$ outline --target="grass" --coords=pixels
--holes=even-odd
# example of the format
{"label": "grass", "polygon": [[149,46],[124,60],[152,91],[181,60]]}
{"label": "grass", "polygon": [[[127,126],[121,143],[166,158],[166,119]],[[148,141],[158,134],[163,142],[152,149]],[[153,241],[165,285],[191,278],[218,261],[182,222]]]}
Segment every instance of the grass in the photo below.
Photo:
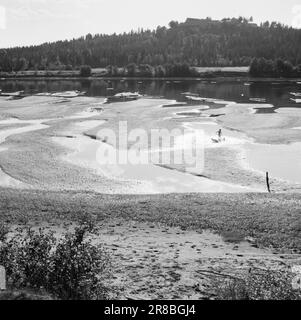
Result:
{"label": "grass", "polygon": [[11,223],[23,223],[27,221],[39,223],[45,221],[53,222],[62,220],[74,221],[75,217],[85,214],[94,214],[98,220],[118,218],[127,221],[131,220],[180,227],[185,230],[211,230],[233,241],[238,238],[239,240],[249,237],[254,238],[254,244],[260,247],[272,247],[280,251],[301,252],[300,221],[301,194],[193,194],[149,195],[106,195],[89,192],[51,192],[2,189],[0,193],[0,214],[1,220]]}
{"label": "grass", "polygon": [[[31,224],[39,226],[42,222],[49,222],[53,225],[63,222],[80,221],[80,225],[93,226],[86,217],[94,216],[94,222],[118,218],[125,223],[129,221],[150,222],[156,225],[178,226],[184,230],[199,230],[210,229],[223,236],[224,240],[234,243],[240,242],[247,237],[253,237],[255,246],[266,247],[274,247],[275,251],[288,252],[301,252],[300,225],[300,213],[301,195],[293,194],[202,194],[140,195],[105,195],[88,192],[51,192],[2,189],[0,193],[0,215],[2,222],[9,224]],[[0,299],[90,299],[103,298],[107,294],[106,290],[101,290],[101,295],[94,293],[95,274],[89,272],[83,283],[88,283],[87,288],[92,288],[92,292],[78,285],[70,285],[67,290],[61,283],[70,283],[65,276],[69,272],[63,266],[74,265],[73,260],[78,262],[78,266],[83,264],[89,268],[94,265],[85,255],[85,250],[80,250],[79,259],[74,259],[70,249],[77,239],[82,239],[81,233],[71,234],[64,238],[56,248],[61,248],[55,255],[57,259],[50,258],[50,261],[61,261],[57,264],[50,263],[47,248],[53,247],[51,235],[31,233],[21,247],[18,242],[12,245],[10,252],[23,259],[12,258],[18,272],[11,272],[10,265],[6,266],[10,275],[10,291],[6,292]],[[292,273],[287,271],[251,269],[247,274],[218,281],[214,279],[210,288],[215,294],[215,299],[232,300],[289,300],[300,299],[300,292],[292,290]],[[44,270],[45,265],[58,265],[46,274],[52,274],[50,287],[39,270]],[[37,238],[40,250],[28,251]],[[0,233],[1,238],[5,237],[8,228],[1,226]],[[25,277],[23,271],[20,283],[19,270],[28,270]],[[24,286],[24,282],[41,285]],[[36,266],[31,261],[41,261]],[[97,256],[97,252],[92,250],[93,255]],[[25,256],[26,265],[24,269],[24,260]],[[45,290],[41,292],[38,286]]]}
{"label": "grass", "polygon": [[301,289],[294,289],[292,284],[293,280],[296,275],[289,271],[266,270],[256,269],[251,269],[249,273],[241,278],[232,278],[216,281],[218,280],[213,280],[213,286],[217,299],[222,300],[295,300],[301,300]]}

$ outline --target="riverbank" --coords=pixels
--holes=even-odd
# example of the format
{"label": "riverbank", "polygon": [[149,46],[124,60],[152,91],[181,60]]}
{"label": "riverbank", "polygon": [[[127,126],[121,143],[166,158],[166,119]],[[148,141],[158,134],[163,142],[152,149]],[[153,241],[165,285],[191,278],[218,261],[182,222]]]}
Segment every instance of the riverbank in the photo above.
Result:
{"label": "riverbank", "polygon": [[301,194],[184,194],[154,195],[108,195],[89,192],[61,192],[30,190],[20,190],[5,188],[1,188],[0,199],[1,220],[12,223],[21,223],[25,221],[38,222],[53,222],[62,220],[71,221],[83,213],[96,215],[99,221],[114,219],[120,219],[159,224],[182,228],[184,230],[210,230],[222,235],[231,231],[237,234],[238,240],[249,236],[254,237],[258,246],[263,247],[274,247],[279,250],[301,250],[300,225],[300,218]]}
{"label": "riverbank", "polygon": [[114,296],[121,299],[204,299],[215,298],[211,286],[212,279],[219,278],[219,274],[237,276],[253,268],[276,270],[291,270],[292,266],[301,262],[300,216],[301,195],[297,194],[284,195],[250,194],[239,195],[231,194],[206,194],[141,195],[103,195],[90,192],[46,192],[34,190],[27,191],[1,188],[0,197],[0,220],[14,227],[27,226],[37,230],[40,228],[62,234],[72,229],[75,221],[84,215],[93,217],[97,220],[98,234],[92,240],[102,244],[104,249],[111,255],[113,277],[108,284]]}
{"label": "riverbank", "polygon": [[23,79],[21,80],[30,79],[73,79],[103,79],[101,78],[110,79],[123,79],[127,78],[132,79],[148,79],[175,80],[184,79],[191,80],[200,77],[223,77],[248,76],[249,71],[249,67],[198,67],[194,68],[197,72],[197,75],[193,77],[186,76],[182,77],[133,77],[111,77],[107,75],[106,68],[91,68],[91,76],[86,77],[80,76],[80,70],[38,70],[11,72],[0,72],[0,79]]}
{"label": "riverbank", "polygon": [[[223,121],[233,121],[238,124],[254,114],[254,106],[233,104],[229,101],[210,99],[190,104],[162,98],[144,97],[136,101],[107,104],[104,98],[82,96],[71,98],[35,95],[18,100],[0,99],[1,121],[1,174],[26,184],[26,187],[3,184],[0,190],[0,220],[13,228],[26,226],[37,230],[41,228],[61,235],[71,230],[80,217],[95,217],[99,234],[92,240],[102,244],[111,257],[113,279],[110,283],[113,293],[117,292],[117,298],[141,299],[205,299],[212,298],[211,280],[220,274],[235,275],[248,272],[250,268],[278,270],[291,270],[292,266],[300,264],[301,245],[300,238],[300,216],[301,194],[284,194],[280,191],[287,187],[289,191],[295,190],[293,184],[273,182],[272,188],[278,194],[256,193],[258,185],[265,192],[265,182],[261,175],[243,168],[240,159],[243,144],[251,140],[241,131],[224,128]],[[120,175],[100,172],[103,168],[96,161],[96,151],[101,143],[110,144],[110,139],[104,140],[101,129],[109,129],[116,133],[118,141],[119,123],[126,120],[128,131],[142,127],[147,133],[156,128],[175,129],[188,129],[184,136],[184,141],[193,129],[203,129],[206,163],[203,177],[165,168],[158,163],[150,163],[145,171],[133,166]],[[283,131],[293,123],[297,126],[296,114],[276,113],[277,120],[280,116]],[[224,144],[214,144],[211,140],[219,126],[223,127]],[[259,121],[259,126],[267,126],[265,135],[273,133],[265,121]],[[218,114],[222,110],[225,116],[209,117]],[[163,186],[173,186],[173,189],[162,190]],[[251,189],[255,189],[253,194],[247,192]]]}

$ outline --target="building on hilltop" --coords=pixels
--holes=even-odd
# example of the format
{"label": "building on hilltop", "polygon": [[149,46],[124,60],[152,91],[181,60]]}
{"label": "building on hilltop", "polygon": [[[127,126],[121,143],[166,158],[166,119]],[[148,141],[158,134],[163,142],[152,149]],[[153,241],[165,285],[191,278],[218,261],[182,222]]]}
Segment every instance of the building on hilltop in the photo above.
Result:
{"label": "building on hilltop", "polygon": [[193,18],[187,18],[185,22],[183,23],[186,25],[193,26],[208,25],[208,24],[212,25],[216,25],[222,23],[231,23],[242,24],[246,24],[253,27],[258,27],[258,25],[250,20],[246,19],[226,18],[222,19],[221,21],[217,20],[214,20],[210,18],[203,19]]}
{"label": "building on hilltop", "polygon": [[221,22],[217,20],[213,20],[210,18],[203,19],[191,18],[187,18],[185,22],[185,24],[192,25],[196,25],[212,23],[212,24],[215,23],[219,23]]}

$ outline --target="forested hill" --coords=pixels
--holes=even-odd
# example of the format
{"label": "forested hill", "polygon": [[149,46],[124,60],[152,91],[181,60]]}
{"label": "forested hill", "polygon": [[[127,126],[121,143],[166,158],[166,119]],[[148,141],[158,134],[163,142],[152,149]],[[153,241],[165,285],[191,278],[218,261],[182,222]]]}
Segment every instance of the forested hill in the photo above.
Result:
{"label": "forested hill", "polygon": [[190,66],[249,66],[254,57],[275,60],[279,58],[290,61],[294,65],[301,64],[301,30],[294,29],[275,22],[271,23],[267,22],[258,26],[246,18],[217,20],[206,19],[187,19],[183,24],[173,21],[169,23],[169,27],[159,27],[155,30],[141,30],[129,33],[108,35],[101,34],[93,35],[89,34],[84,37],[67,41],[61,41],[28,47],[19,47],[8,49],[0,49],[0,71],[41,70],[70,70],[81,65],[89,65],[93,68],[104,67],[110,65],[122,67],[132,63],[156,66],[168,64],[186,63]]}

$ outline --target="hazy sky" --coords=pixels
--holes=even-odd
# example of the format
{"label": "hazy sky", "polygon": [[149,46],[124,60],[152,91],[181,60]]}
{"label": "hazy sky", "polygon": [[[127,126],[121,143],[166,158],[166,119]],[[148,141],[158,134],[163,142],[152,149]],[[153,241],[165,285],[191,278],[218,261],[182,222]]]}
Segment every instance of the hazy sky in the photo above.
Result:
{"label": "hazy sky", "polygon": [[208,16],[219,19],[224,17],[253,16],[256,22],[275,20],[291,25],[301,27],[301,0],[295,0],[178,0],[0,0],[0,48],[18,45],[38,44],[48,41],[69,39],[90,33],[118,33],[138,29],[138,27],[149,28],[166,25],[172,20],[184,21],[187,17],[204,18]]}

